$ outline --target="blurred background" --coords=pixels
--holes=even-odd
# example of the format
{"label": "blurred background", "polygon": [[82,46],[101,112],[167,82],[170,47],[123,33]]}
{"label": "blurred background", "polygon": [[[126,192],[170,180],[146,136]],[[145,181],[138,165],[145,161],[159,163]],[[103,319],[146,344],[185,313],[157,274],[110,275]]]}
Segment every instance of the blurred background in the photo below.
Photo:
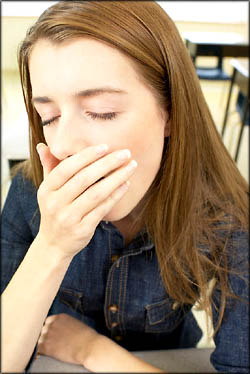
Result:
{"label": "blurred background", "polygon": [[[244,178],[248,180],[249,125],[248,68],[248,1],[157,1],[174,21],[193,60],[199,77],[202,89],[218,130],[221,135],[226,146]],[[10,167],[16,163],[29,157],[28,140],[28,123],[23,100],[17,64],[17,49],[27,30],[44,10],[56,1],[3,1],[2,6],[2,140],[1,171],[2,207],[10,184]],[[193,307],[194,313],[204,333],[198,347],[208,347],[213,346],[213,342],[206,333],[204,314]]]}

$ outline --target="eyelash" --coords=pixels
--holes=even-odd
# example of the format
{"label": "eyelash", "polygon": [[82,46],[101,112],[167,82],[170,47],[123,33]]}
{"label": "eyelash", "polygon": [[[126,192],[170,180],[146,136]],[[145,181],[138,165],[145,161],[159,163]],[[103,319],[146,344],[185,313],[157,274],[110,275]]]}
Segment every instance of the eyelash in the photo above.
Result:
{"label": "eyelash", "polygon": [[[94,120],[96,119],[107,120],[112,120],[112,119],[116,118],[117,114],[116,112],[104,113],[100,113],[86,112],[86,114]],[[52,119],[44,121],[41,122],[41,125],[44,126],[48,125],[54,122],[59,116],[55,117],[52,118]]]}
{"label": "eyelash", "polygon": [[99,113],[87,112],[85,113],[93,119],[97,119],[110,120],[114,119],[117,115],[117,113],[116,112],[104,113]]}
{"label": "eyelash", "polygon": [[60,118],[58,116],[56,117],[54,117],[48,120],[43,121],[42,120],[41,125],[44,126],[48,125],[52,123],[58,118]]}

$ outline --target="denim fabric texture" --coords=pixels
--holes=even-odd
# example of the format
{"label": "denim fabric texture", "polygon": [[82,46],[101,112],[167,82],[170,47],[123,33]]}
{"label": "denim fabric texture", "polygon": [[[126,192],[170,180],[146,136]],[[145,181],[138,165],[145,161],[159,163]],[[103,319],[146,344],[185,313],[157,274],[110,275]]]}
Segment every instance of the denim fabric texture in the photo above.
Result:
{"label": "denim fabric texture", "polygon": [[[97,226],[94,236],[88,245],[73,258],[48,314],[67,313],[95,328],[98,332],[111,338],[129,351],[140,350],[173,349],[195,347],[201,337],[201,331],[191,311],[191,305],[186,305],[182,308],[171,299],[165,290],[160,276],[158,263],[153,242],[149,240],[145,229],[126,247],[123,236],[112,223],[103,221]],[[36,190],[31,183],[18,174],[12,181],[2,213],[2,257],[1,292],[5,289],[22,260],[39,230],[40,216]],[[238,373],[249,373],[249,325],[248,303],[236,300],[228,303],[222,325],[214,339],[216,347],[211,357],[211,362],[219,372]],[[245,262],[248,258],[248,233],[236,232],[231,242],[232,250],[237,252],[235,268],[241,270],[245,268]],[[233,291],[244,299],[248,298],[247,284],[237,275],[230,275],[229,280]],[[218,290],[214,295],[215,304],[219,307],[220,297]],[[213,307],[213,318],[215,324],[219,315]]]}

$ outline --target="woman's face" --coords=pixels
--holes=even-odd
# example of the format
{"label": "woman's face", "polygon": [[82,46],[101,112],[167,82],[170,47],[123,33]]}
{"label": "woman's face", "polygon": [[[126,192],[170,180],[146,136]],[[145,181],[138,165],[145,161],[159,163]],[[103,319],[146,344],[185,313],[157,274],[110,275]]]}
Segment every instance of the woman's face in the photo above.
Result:
{"label": "woman's face", "polygon": [[43,127],[44,135],[51,152],[58,160],[62,160],[86,147],[103,143],[107,143],[111,152],[115,150],[129,148],[133,157],[139,165],[130,180],[131,184],[128,191],[104,219],[110,221],[117,221],[127,217],[132,217],[139,203],[151,185],[159,169],[164,145],[164,137],[169,135],[168,116],[159,106],[151,91],[140,79],[130,59],[114,48],[89,38],[80,38],[57,46],[46,40],[41,40],[36,43],[31,54],[29,64],[34,105],[43,122],[55,118],[55,120]]}

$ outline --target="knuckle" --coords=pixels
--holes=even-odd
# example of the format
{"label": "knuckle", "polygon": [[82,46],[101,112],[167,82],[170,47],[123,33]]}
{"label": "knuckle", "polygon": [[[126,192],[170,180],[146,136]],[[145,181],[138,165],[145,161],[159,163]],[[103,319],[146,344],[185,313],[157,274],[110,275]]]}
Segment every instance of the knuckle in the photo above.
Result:
{"label": "knuckle", "polygon": [[115,198],[113,194],[112,194],[108,196],[107,200],[107,204],[108,206],[113,205],[114,201],[115,203]]}
{"label": "knuckle", "polygon": [[51,199],[51,198],[46,200],[46,209],[47,213],[51,216],[54,215],[54,214],[57,210],[57,204],[55,199]]}
{"label": "knuckle", "polygon": [[39,200],[43,200],[45,197],[47,193],[44,183],[42,182],[39,187],[37,193],[37,197]]}
{"label": "knuckle", "polygon": [[48,324],[52,322],[55,318],[56,315],[51,315],[47,317],[46,320],[46,324]]}
{"label": "knuckle", "polygon": [[99,199],[97,198],[100,198],[100,194],[95,190],[91,191],[91,192],[90,196],[91,200],[95,201]]}
{"label": "knuckle", "polygon": [[104,197],[104,191],[103,191],[99,188],[98,190],[98,186],[95,186],[90,192],[90,194],[91,200],[96,201],[102,200]]}
{"label": "knuckle", "polygon": [[65,313],[61,313],[57,315],[59,316],[58,317],[62,319],[67,319],[69,316]]}
{"label": "knuckle", "polygon": [[112,197],[113,196],[109,196],[105,201],[104,204],[102,204],[100,212],[100,214],[102,217],[106,215],[110,210],[113,206],[114,205],[114,201]]}
{"label": "knuckle", "polygon": [[90,177],[86,172],[85,170],[84,170],[79,173],[75,175],[75,179],[76,178],[74,182],[75,182],[80,185],[84,189],[90,186],[92,182]]}
{"label": "knuckle", "polygon": [[66,211],[62,211],[58,214],[57,215],[57,222],[60,227],[63,228],[67,226],[68,226],[69,222],[68,217],[68,215]]}
{"label": "knuckle", "polygon": [[64,314],[60,313],[61,314],[57,314],[55,319],[54,322],[54,323],[58,321],[61,321],[65,319]]}
{"label": "knuckle", "polygon": [[87,238],[90,236],[93,230],[92,229],[89,224],[83,223],[84,224],[80,227],[78,227],[75,229],[75,233],[76,237]]}
{"label": "knuckle", "polygon": [[69,230],[70,229],[73,234],[75,228],[77,227],[77,215],[73,213],[72,215],[72,211],[70,209],[64,208],[66,209],[62,209],[58,214],[57,212],[57,223],[60,227],[61,229],[65,229]]}
{"label": "knuckle", "polygon": [[[66,165],[67,167],[67,163],[64,162],[64,163],[59,164],[57,169],[56,171],[58,175],[59,178],[64,180],[66,178],[67,174],[67,170]],[[65,159],[64,161],[66,161]]]}

